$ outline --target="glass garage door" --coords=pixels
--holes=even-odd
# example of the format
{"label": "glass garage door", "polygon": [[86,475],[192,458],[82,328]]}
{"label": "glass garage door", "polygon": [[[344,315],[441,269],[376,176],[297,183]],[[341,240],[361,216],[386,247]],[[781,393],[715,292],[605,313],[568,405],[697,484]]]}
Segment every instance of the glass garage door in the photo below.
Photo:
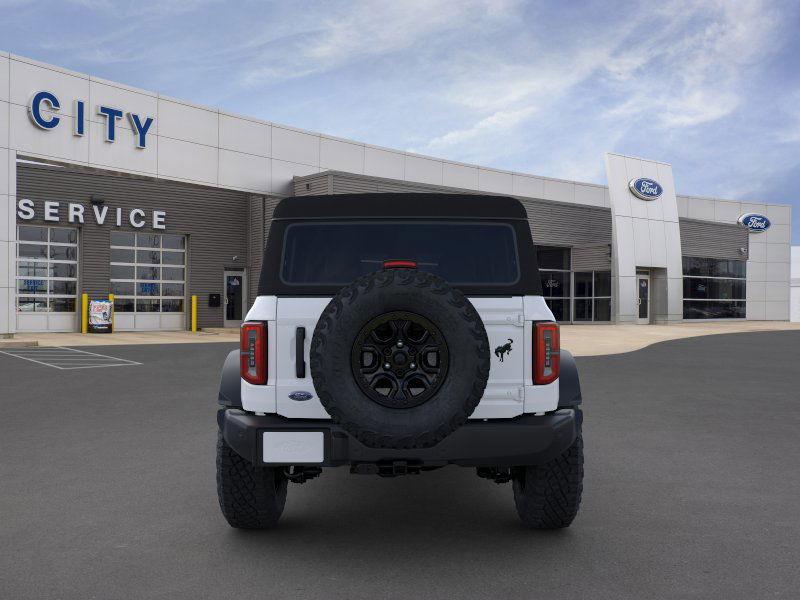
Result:
{"label": "glass garage door", "polygon": [[17,331],[74,331],[76,326],[76,305],[78,270],[78,232],[76,228],[21,225],[17,226],[16,262],[16,295]]}
{"label": "glass garage door", "polygon": [[186,245],[184,236],[163,234],[112,232],[110,255],[110,291],[114,294],[115,324],[117,330],[179,330],[185,328],[186,295]]}

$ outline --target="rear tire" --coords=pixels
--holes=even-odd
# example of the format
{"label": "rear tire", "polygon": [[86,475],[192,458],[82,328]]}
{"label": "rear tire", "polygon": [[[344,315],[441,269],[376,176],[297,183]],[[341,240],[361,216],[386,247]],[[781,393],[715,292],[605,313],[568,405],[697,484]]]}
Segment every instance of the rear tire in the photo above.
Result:
{"label": "rear tire", "polygon": [[568,527],[576,516],[580,505],[583,486],[584,462],[582,436],[580,432],[572,445],[559,456],[545,464],[536,466],[517,467],[512,470],[514,499],[518,515],[525,525],[535,529],[555,529]]}
{"label": "rear tire", "polygon": [[225,518],[232,527],[246,529],[264,529],[272,527],[277,523],[284,509],[287,492],[287,479],[281,468],[257,467],[236,453],[225,441],[223,435],[219,431],[217,444],[216,475],[219,504]]}

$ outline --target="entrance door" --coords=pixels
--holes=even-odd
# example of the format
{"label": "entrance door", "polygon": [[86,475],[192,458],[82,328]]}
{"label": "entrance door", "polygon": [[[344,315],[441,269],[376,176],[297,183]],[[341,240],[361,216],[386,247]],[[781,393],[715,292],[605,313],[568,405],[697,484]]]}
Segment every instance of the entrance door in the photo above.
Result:
{"label": "entrance door", "polygon": [[637,300],[638,308],[638,314],[637,323],[642,324],[648,324],[650,320],[649,317],[649,306],[650,302],[649,285],[650,279],[648,275],[637,275],[637,290],[638,296]]}
{"label": "entrance door", "polygon": [[239,327],[243,321],[245,296],[245,277],[243,271],[224,271],[224,327]]}

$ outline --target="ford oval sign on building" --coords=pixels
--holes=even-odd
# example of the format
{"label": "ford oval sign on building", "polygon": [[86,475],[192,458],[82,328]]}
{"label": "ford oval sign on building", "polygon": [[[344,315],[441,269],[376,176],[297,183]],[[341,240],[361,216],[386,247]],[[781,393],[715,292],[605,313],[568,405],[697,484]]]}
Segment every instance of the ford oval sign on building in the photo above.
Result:
{"label": "ford oval sign on building", "polygon": [[770,228],[771,222],[766,216],[754,213],[748,213],[740,216],[737,223],[746,228],[751,232],[762,232]]}
{"label": "ford oval sign on building", "polygon": [[663,188],[659,183],[651,179],[643,178],[639,178],[637,179],[632,179],[629,183],[629,188],[634,195],[640,199],[649,201],[659,199],[663,192]]}

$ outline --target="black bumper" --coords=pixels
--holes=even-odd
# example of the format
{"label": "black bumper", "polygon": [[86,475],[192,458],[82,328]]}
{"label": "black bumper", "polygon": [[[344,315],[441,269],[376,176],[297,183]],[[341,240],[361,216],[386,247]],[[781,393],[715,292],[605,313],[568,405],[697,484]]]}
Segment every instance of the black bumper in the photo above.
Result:
{"label": "black bumper", "polygon": [[332,466],[402,462],[419,466],[439,466],[449,464],[480,467],[504,467],[542,464],[559,455],[573,443],[581,426],[582,412],[578,409],[564,409],[542,416],[524,415],[511,419],[480,421],[469,421],[434,447],[423,449],[402,450],[370,448],[330,421],[320,420],[290,419],[275,415],[256,416],[235,408],[223,408],[218,411],[218,425],[228,445],[244,458],[256,465],[263,465],[262,441],[263,433],[273,431],[322,431],[324,439],[324,461],[317,466]]}

